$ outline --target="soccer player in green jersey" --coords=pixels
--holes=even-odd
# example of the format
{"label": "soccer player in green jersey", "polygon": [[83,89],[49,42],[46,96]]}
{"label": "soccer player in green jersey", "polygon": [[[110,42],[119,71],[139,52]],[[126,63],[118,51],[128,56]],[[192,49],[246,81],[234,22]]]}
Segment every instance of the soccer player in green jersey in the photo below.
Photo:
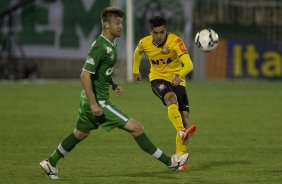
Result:
{"label": "soccer player in green jersey", "polygon": [[96,129],[101,126],[108,131],[112,130],[114,128],[119,128],[126,131],[131,134],[140,148],[160,161],[169,167],[170,169],[175,170],[179,167],[185,165],[189,154],[185,154],[180,156],[175,155],[169,157],[153,144],[144,132],[143,126],[137,121],[129,117],[117,107],[112,104],[109,100],[109,89],[110,85],[115,92],[120,96],[123,92],[123,88],[113,82],[112,78],[113,68],[117,60],[117,52],[115,38],[120,37],[122,28],[122,22],[124,14],[121,10],[113,7],[108,7],[101,12],[102,34],[93,43],[91,47],[81,73],[81,80],[83,89],[80,98],[80,106],[78,114],[77,124],[73,132],[65,138],[62,141],[52,155],[46,160],[40,161],[40,166],[50,179],[58,179],[58,170],[56,167],[58,161],[72,151],[75,146],[89,135],[90,131]]}

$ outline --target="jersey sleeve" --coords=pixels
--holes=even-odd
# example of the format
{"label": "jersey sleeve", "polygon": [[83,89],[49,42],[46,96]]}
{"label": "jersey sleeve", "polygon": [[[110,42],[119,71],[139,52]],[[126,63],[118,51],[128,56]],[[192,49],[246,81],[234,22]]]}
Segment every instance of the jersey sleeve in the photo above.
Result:
{"label": "jersey sleeve", "polygon": [[99,65],[100,62],[104,59],[106,51],[103,46],[94,44],[90,51],[89,52],[87,58],[83,67],[83,70],[88,71],[90,73],[95,74],[96,70]]}
{"label": "jersey sleeve", "polygon": [[181,38],[177,37],[175,41],[175,50],[178,57],[182,56],[184,54],[188,53],[188,50]]}
{"label": "jersey sleeve", "polygon": [[141,39],[138,44],[136,48],[138,51],[139,52],[144,52],[143,45],[143,39]]}
{"label": "jersey sleeve", "polygon": [[134,52],[134,59],[133,68],[133,72],[134,74],[138,74],[139,72],[139,67],[142,60],[144,50],[143,52],[142,41],[141,39],[137,46]]}
{"label": "jersey sleeve", "polygon": [[187,54],[183,54],[185,55],[180,56],[180,59],[183,65],[182,69],[180,70],[178,74],[182,77],[184,77],[193,70],[193,64],[191,60],[189,55]]}

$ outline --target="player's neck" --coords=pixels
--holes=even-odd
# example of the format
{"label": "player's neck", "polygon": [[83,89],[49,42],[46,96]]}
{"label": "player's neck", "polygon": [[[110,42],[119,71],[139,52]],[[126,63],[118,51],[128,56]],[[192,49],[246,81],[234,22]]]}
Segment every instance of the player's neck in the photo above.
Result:
{"label": "player's neck", "polygon": [[114,43],[115,37],[113,35],[106,31],[103,31],[102,34],[104,37],[112,43]]}
{"label": "player's neck", "polygon": [[166,38],[165,39],[162,43],[158,44],[156,42],[155,43],[153,39],[152,43],[157,47],[160,47],[164,45],[167,40],[168,34],[166,34]]}

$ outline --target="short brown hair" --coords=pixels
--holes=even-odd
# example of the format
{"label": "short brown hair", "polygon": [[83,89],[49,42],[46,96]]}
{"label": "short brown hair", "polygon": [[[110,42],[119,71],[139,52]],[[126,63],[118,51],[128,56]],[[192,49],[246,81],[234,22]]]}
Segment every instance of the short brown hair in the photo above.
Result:
{"label": "short brown hair", "polygon": [[115,16],[120,17],[124,17],[124,12],[121,10],[117,8],[113,7],[109,7],[105,8],[102,12],[100,18],[101,16],[101,21],[103,22],[108,21],[110,17]]}

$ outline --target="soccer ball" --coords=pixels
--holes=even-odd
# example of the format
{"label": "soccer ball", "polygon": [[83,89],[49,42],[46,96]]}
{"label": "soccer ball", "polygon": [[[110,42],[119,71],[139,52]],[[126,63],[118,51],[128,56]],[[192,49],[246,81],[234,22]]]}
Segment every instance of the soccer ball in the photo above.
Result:
{"label": "soccer ball", "polygon": [[203,29],[196,34],[195,39],[194,41],[197,47],[201,50],[206,52],[214,50],[218,45],[219,41],[219,39],[218,35],[214,30],[210,29]]}

